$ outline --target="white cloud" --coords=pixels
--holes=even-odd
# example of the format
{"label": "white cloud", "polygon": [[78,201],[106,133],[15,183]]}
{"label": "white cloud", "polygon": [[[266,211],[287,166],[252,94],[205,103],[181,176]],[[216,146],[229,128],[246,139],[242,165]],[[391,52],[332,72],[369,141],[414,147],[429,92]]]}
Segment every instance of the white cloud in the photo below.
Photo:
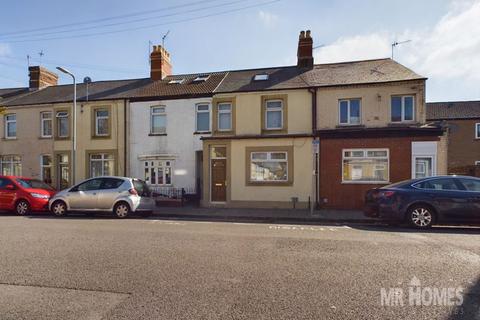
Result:
{"label": "white cloud", "polygon": [[411,39],[413,41],[396,47],[395,52],[395,59],[421,74],[431,78],[438,78],[449,80],[480,81],[480,0],[473,1],[452,1],[449,12],[445,15],[432,27],[426,30],[406,30],[397,35],[384,31],[371,34],[339,38],[334,43],[318,49],[315,53],[316,63],[367,59],[391,56],[391,44],[394,39],[401,40]]}
{"label": "white cloud", "polygon": [[260,10],[258,13],[258,17],[259,19],[266,27],[271,28],[275,26],[276,26],[277,22],[278,22],[279,18],[278,16],[272,13],[266,11]]}

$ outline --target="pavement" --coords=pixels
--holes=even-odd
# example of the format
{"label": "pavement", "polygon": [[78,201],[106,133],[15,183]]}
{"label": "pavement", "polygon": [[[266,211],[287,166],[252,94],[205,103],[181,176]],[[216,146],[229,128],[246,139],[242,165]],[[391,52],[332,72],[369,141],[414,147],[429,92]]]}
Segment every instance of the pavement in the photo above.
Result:
{"label": "pavement", "polygon": [[247,221],[287,223],[314,223],[331,222],[374,223],[379,221],[365,216],[362,211],[354,210],[316,210],[312,211],[304,209],[277,209],[223,208],[214,208],[192,207],[187,206],[185,207],[155,207],[154,214],[156,216],[167,218],[189,219],[223,221]]}
{"label": "pavement", "polygon": [[[42,215],[33,215],[29,217],[0,216],[0,319],[106,319],[390,319],[480,319],[480,229],[468,227],[438,227],[422,232],[376,225],[335,223],[325,223],[313,225],[265,223],[236,223],[163,219],[159,217],[119,219],[108,217],[73,216],[58,218]],[[432,304],[427,295],[435,289],[447,291],[461,289],[462,305]],[[411,286],[427,293],[419,305],[412,305],[407,296]],[[404,293],[389,300],[382,296],[382,291]]]}

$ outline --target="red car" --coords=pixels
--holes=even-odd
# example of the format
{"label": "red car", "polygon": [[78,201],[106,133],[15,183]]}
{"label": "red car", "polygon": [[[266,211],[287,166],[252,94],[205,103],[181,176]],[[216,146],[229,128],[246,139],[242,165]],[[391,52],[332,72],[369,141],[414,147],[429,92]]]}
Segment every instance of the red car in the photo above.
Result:
{"label": "red car", "polygon": [[25,215],[32,211],[48,211],[48,200],[57,192],[52,187],[40,180],[15,176],[0,176],[0,210],[14,211],[19,215]]}

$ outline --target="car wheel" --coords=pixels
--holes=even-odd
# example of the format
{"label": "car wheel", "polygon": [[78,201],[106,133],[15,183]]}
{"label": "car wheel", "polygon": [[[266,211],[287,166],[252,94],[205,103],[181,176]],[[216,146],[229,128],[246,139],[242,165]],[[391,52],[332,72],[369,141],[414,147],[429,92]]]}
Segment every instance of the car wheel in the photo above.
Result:
{"label": "car wheel", "polygon": [[433,225],[434,221],[434,213],[431,207],[424,205],[418,205],[413,207],[409,210],[408,217],[410,223],[413,227],[423,229],[429,228]]}
{"label": "car wheel", "polygon": [[119,218],[126,218],[130,213],[130,208],[128,204],[124,202],[121,202],[116,204],[113,211],[115,215]]}
{"label": "car wheel", "polygon": [[25,200],[21,200],[17,202],[15,209],[16,214],[22,216],[28,214],[30,211],[30,207],[29,203]]}
{"label": "car wheel", "polygon": [[65,216],[67,213],[67,207],[64,201],[57,201],[52,204],[51,211],[55,216],[60,217]]}

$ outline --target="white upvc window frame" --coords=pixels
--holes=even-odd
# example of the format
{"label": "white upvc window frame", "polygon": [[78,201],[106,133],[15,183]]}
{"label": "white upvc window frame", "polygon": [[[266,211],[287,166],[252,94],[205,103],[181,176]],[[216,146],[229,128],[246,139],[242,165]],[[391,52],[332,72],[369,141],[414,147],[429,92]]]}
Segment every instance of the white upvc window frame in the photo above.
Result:
{"label": "white upvc window frame", "polygon": [[[253,163],[270,162],[284,162],[286,165],[286,178],[282,180],[252,180],[252,176],[253,172],[251,170],[250,174],[249,181],[253,183],[283,183],[288,182],[289,178],[288,165],[289,165],[288,152],[286,151],[254,151],[250,153],[250,167]],[[272,154],[283,154],[285,155],[285,159],[272,159]],[[265,154],[267,155],[266,159],[253,159],[255,154]]]}
{"label": "white upvc window frame", "polygon": [[[361,125],[362,121],[362,102],[361,98],[350,98],[346,99],[340,99],[338,102],[338,124],[343,126],[354,125]],[[359,102],[359,118],[358,123],[352,123],[351,118],[351,101],[353,101],[354,100],[358,100]],[[343,102],[347,102],[347,122],[342,122],[341,119],[341,103]]]}
{"label": "white upvc window frame", "polygon": [[[416,117],[416,106],[415,95],[408,94],[406,95],[392,95],[390,98],[390,122],[393,123],[411,123],[415,121]],[[401,98],[401,120],[399,121],[394,121],[392,118],[393,104],[392,102],[393,98]],[[405,120],[405,98],[412,98],[412,119]]]}
{"label": "white upvc window frame", "polygon": [[[218,131],[231,131],[233,126],[232,111],[232,103],[230,102],[222,102],[217,104],[217,127]],[[222,129],[220,126],[220,115],[222,114],[228,114],[229,116],[229,127],[225,129]],[[227,106],[228,104],[229,108],[228,110],[221,110],[220,106]]]}
{"label": "white upvc window frame", "polygon": [[[0,157],[0,174],[3,175],[10,175],[21,176],[22,174],[22,157],[19,155],[3,155],[1,156]],[[19,168],[19,172],[15,172],[15,167]],[[9,172],[5,172],[5,167],[8,167]]]}
{"label": "white upvc window frame", "polygon": [[[150,134],[154,135],[157,134],[166,134],[167,132],[167,115],[166,106],[162,105],[156,105],[150,107]],[[154,129],[154,117],[164,117],[165,119],[165,125],[161,131],[157,132]]]}
{"label": "white upvc window frame", "polygon": [[[44,112],[40,112],[40,116],[41,130],[40,136],[43,138],[51,138],[53,135],[54,122],[53,117],[53,112],[51,111],[42,111]],[[45,134],[45,122],[48,122],[46,121],[50,121],[51,125],[50,126],[51,130],[50,134]],[[49,115],[50,117],[48,118],[44,118],[44,115]]]}
{"label": "white upvc window frame", "polygon": [[[210,103],[199,103],[195,104],[195,132],[202,133],[206,133],[211,132],[211,108]],[[198,127],[198,115],[203,113],[207,113],[208,115],[208,128],[204,130],[205,129],[200,130]],[[207,106],[207,110],[199,110],[200,105],[201,106]]]}
{"label": "white upvc window frame", "polygon": [[[144,160],[144,179],[148,185],[160,187],[169,187],[173,186],[174,168],[173,170],[174,164],[174,159],[156,159],[154,160]],[[160,179],[159,178],[159,174],[160,168],[162,173],[162,179],[163,183],[158,183]],[[152,170],[155,176],[155,183],[152,183]],[[166,183],[168,172],[167,174],[168,170],[169,174],[170,183]]]}
{"label": "white upvc window frame", "polygon": [[[70,131],[69,112],[67,111],[62,111],[56,111],[55,116],[56,119],[55,124],[57,132],[57,136],[60,138],[68,138],[70,135]],[[66,135],[61,135],[60,124],[61,119],[66,119],[67,123],[67,131]]]}
{"label": "white upvc window frame", "polygon": [[[390,153],[388,148],[352,148],[350,149],[342,149],[342,157],[341,170],[342,184],[389,184],[390,178]],[[368,180],[345,180],[344,173],[344,168],[345,160],[351,160],[354,159],[387,159],[386,168],[387,172],[387,176],[385,181]],[[376,157],[368,156],[368,151],[386,151],[386,156],[380,157]],[[363,156],[359,157],[351,157],[353,156],[347,157],[345,156],[346,152],[363,152]]]}
{"label": "white upvc window frame", "polygon": [[480,159],[479,161],[475,161],[475,165],[480,165]]}
{"label": "white upvc window frame", "polygon": [[[98,108],[94,110],[95,122],[95,136],[100,136],[98,137],[107,136],[110,134],[110,126],[109,128],[110,120],[110,110],[107,108]],[[99,121],[101,120],[106,120],[107,122],[107,132],[105,133],[100,133],[99,130]],[[98,112],[103,112],[103,111],[107,112],[107,115],[98,115]]]}
{"label": "white upvc window frame", "polygon": [[[93,153],[89,154],[89,177],[92,178],[104,176],[114,176],[115,174],[115,155],[111,153],[105,152],[100,152],[98,153]],[[92,176],[92,163],[95,162],[100,162],[101,164],[101,174],[96,176]],[[105,174],[105,168],[104,163],[107,162],[112,162],[112,173],[110,174]],[[95,158],[94,160],[93,156],[98,156],[99,154],[100,158]]]}
{"label": "white upvc window frame", "polygon": [[[282,130],[284,126],[284,101],[281,99],[268,99],[266,100],[265,101],[265,130]],[[268,124],[268,113],[271,112],[279,112],[280,110],[281,118],[281,123],[280,127],[269,127]],[[269,108],[268,104],[272,102],[280,102],[280,107],[271,107]]]}
{"label": "white upvc window frame", "polygon": [[[53,156],[50,154],[44,154],[40,155],[40,177],[41,181],[48,183],[45,180],[43,169],[46,168],[50,168],[50,184],[53,184]],[[44,159],[44,157],[50,157],[50,163],[49,165],[45,164]]]}
{"label": "white upvc window frame", "polygon": [[476,139],[480,139],[480,123],[475,123],[475,137]]}
{"label": "white upvc window frame", "polygon": [[[17,118],[15,113],[8,113],[10,114],[5,114],[4,118],[4,122],[5,126],[4,133],[5,139],[16,139],[17,135]],[[8,133],[8,129],[11,124],[15,124],[15,134],[11,136]],[[14,118],[13,120],[9,120],[8,117],[10,117],[13,116]]]}

